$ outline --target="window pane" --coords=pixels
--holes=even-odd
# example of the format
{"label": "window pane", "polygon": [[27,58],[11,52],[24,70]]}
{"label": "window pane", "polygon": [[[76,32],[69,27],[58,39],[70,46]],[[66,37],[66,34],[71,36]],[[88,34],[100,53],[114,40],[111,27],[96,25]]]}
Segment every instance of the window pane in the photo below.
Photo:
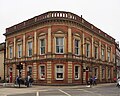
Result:
{"label": "window pane", "polygon": [[32,56],[32,42],[28,42],[28,56]]}
{"label": "window pane", "polygon": [[44,80],[45,76],[45,66],[40,66],[40,78],[42,79],[43,78]]}
{"label": "window pane", "polygon": [[75,54],[77,54],[78,56],[79,52],[79,40],[75,40]]}
{"label": "window pane", "polygon": [[90,49],[89,46],[91,45],[87,44],[86,45],[86,56],[89,57],[90,51],[89,53]]}
{"label": "window pane", "polygon": [[56,53],[63,53],[64,46],[63,43],[64,43],[63,38],[61,38],[57,37],[56,40]]}
{"label": "window pane", "polygon": [[79,79],[79,66],[75,66],[75,79]]}
{"label": "window pane", "polygon": [[13,54],[13,52],[12,54],[13,50],[12,46],[11,45],[9,50],[10,52],[9,53],[11,59]]}
{"label": "window pane", "polygon": [[59,79],[63,79],[63,65],[57,65],[56,68],[56,78]]}
{"label": "window pane", "polygon": [[21,57],[22,55],[22,44],[19,44],[18,47],[18,57]]}

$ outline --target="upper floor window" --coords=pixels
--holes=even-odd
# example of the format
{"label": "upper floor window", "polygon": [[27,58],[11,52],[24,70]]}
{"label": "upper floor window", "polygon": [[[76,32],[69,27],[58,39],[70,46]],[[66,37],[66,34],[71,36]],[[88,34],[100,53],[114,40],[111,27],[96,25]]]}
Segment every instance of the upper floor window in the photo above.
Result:
{"label": "upper floor window", "polygon": [[80,51],[79,44],[80,41],[75,39],[75,54],[78,55],[79,55],[80,52],[78,51]]}
{"label": "upper floor window", "polygon": [[13,56],[13,47],[11,45],[9,48],[9,58],[12,58]]}
{"label": "upper floor window", "polygon": [[21,57],[22,57],[22,44],[18,44],[18,58]]}
{"label": "upper floor window", "polygon": [[32,56],[32,42],[28,42],[28,56]]}
{"label": "upper floor window", "polygon": [[105,58],[104,49],[102,49],[101,52],[101,59],[104,60]]}
{"label": "upper floor window", "polygon": [[64,51],[64,38],[62,37],[56,37],[56,53],[63,53]]}
{"label": "upper floor window", "polygon": [[86,57],[90,57],[90,44],[86,43]]}
{"label": "upper floor window", "polygon": [[80,71],[80,67],[79,66],[75,66],[75,71],[74,69],[75,75],[75,79],[79,79]]}
{"label": "upper floor window", "polygon": [[41,65],[40,68],[40,79],[45,79],[45,66]]}
{"label": "upper floor window", "polygon": [[94,55],[95,59],[98,59],[98,47],[95,46],[94,49]]}
{"label": "upper floor window", "polygon": [[63,66],[64,65],[56,65],[56,80],[63,80],[64,74],[64,70],[62,69],[64,69]]}
{"label": "upper floor window", "polygon": [[110,52],[108,50],[108,62],[110,62]]}
{"label": "upper floor window", "polygon": [[40,54],[45,54],[45,39],[41,39],[40,42]]}

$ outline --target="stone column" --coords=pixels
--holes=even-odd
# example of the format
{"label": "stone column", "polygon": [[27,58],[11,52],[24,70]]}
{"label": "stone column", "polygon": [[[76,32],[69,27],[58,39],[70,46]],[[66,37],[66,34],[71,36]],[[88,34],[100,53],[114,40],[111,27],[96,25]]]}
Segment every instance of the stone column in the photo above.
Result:
{"label": "stone column", "polygon": [[48,61],[47,64],[47,84],[51,84],[52,74],[52,66],[51,61]]}
{"label": "stone column", "polygon": [[72,70],[72,62],[69,61],[68,64],[68,83],[72,83],[72,73],[73,75]]}
{"label": "stone column", "polygon": [[72,39],[72,35],[71,28],[68,28],[68,53],[71,53],[72,51],[72,41],[71,43]]}
{"label": "stone column", "polygon": [[33,64],[33,77],[36,82],[37,78],[37,69],[38,71],[37,67],[37,63],[35,61]]}
{"label": "stone column", "polygon": [[51,52],[51,27],[49,27],[48,30],[48,52]]}

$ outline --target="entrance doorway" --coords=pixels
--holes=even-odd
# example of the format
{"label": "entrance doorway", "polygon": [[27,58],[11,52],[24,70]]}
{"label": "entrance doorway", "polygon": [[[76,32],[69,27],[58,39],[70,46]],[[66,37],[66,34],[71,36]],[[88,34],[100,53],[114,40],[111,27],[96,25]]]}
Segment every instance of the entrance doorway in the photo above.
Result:
{"label": "entrance doorway", "polygon": [[9,70],[9,83],[12,83],[12,76],[13,78],[12,74],[13,76],[12,71],[12,67],[10,67]]}

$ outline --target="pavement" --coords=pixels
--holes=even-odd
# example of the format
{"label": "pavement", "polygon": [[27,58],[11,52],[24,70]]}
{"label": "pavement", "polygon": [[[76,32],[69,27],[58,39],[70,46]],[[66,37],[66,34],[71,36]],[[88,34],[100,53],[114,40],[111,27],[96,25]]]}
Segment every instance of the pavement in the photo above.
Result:
{"label": "pavement", "polygon": [[[80,88],[87,87],[91,87],[91,86],[87,85],[74,85],[70,86],[72,85],[68,86],[70,85],[64,86],[59,86],[57,85],[56,87],[65,87],[78,88],[79,87]],[[116,83],[103,83],[99,84],[93,86],[93,84],[92,87],[100,87],[103,86],[116,85]],[[11,86],[7,85],[9,86],[4,86],[5,84],[4,83],[0,83],[0,87],[9,88],[14,88],[18,87],[18,85],[14,85],[14,87],[11,83]],[[43,84],[42,86],[40,85],[32,85],[35,87],[41,87],[39,86],[43,87]],[[26,86],[25,85],[21,85],[21,88],[26,88]],[[56,85],[52,86],[50,87],[55,87],[55,86]],[[47,88],[49,86],[48,84]],[[9,82],[8,84],[10,84]],[[44,87],[45,87],[45,86],[44,85]]]}

